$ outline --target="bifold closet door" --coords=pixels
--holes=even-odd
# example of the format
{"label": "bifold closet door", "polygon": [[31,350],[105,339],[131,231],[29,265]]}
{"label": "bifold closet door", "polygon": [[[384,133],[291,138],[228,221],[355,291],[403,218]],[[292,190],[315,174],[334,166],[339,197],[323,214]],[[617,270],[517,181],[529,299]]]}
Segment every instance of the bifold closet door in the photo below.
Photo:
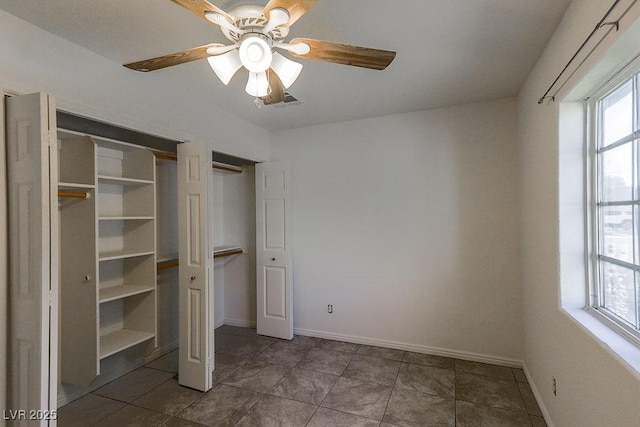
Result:
{"label": "bifold closet door", "polygon": [[289,167],[287,163],[272,162],[257,164],[255,169],[256,215],[257,319],[257,334],[289,340],[293,338],[293,324],[292,301],[293,286],[292,277],[292,228],[291,201],[292,197]]}
{"label": "bifold closet door", "polygon": [[213,247],[209,238],[209,230],[212,224],[212,212],[209,201],[212,154],[207,145],[200,143],[185,143],[178,146],[179,253],[179,384],[202,391],[208,391],[212,386],[212,373],[214,364],[213,307]]}
{"label": "bifold closet door", "polygon": [[[8,184],[9,290],[9,320],[8,324],[9,370],[8,384],[9,406],[5,416],[16,420],[16,424],[48,425],[52,410],[57,410],[57,354],[58,344],[57,293],[58,275],[57,176],[56,113],[54,100],[44,93],[6,98]],[[29,421],[30,410],[40,416],[41,420]],[[26,410],[23,414],[9,411]]]}

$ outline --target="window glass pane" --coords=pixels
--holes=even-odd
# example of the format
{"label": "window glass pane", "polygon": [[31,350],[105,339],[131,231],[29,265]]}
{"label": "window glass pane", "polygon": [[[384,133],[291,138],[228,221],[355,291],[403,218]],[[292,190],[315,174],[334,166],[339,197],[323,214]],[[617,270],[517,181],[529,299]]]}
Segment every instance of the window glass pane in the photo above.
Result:
{"label": "window glass pane", "polygon": [[633,132],[633,110],[632,81],[630,81],[603,99],[601,104],[603,117],[602,130],[602,140],[600,146],[605,147],[625,137]]}
{"label": "window glass pane", "polygon": [[630,142],[623,145],[604,152],[599,154],[601,169],[601,197],[603,202],[620,201],[632,201],[633,171],[632,143]]}
{"label": "window glass pane", "polygon": [[636,298],[634,274],[633,270],[605,262],[601,262],[602,270],[602,282],[603,286],[602,305],[604,307],[632,325],[636,326],[636,317],[637,303]]}
{"label": "window glass pane", "polygon": [[634,240],[632,222],[633,214],[632,205],[625,206],[614,206],[604,207],[601,209],[603,226],[602,233],[603,237],[602,242],[602,254],[607,256],[631,263],[634,263]]}

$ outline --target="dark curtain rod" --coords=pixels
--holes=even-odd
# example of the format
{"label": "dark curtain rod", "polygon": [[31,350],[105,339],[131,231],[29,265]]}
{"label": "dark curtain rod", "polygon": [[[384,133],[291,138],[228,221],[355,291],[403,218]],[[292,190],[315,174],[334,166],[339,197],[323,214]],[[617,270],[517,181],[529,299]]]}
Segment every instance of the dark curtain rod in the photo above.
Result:
{"label": "dark curtain rod", "polygon": [[558,82],[568,69],[573,62],[600,28],[611,25],[616,27],[616,32],[619,28],[619,21],[607,22],[607,20],[612,13],[621,1],[622,0],[616,0],[603,17],[584,41],[571,58],[566,65],[546,91],[543,96],[538,99],[538,104],[542,104],[546,98],[550,98],[555,101],[555,96],[548,96],[552,89]]}

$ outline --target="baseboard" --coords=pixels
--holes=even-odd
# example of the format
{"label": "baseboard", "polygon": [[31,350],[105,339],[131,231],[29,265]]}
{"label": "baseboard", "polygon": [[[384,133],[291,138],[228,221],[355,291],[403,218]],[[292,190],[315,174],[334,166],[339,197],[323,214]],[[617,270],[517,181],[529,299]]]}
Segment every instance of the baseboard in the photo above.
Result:
{"label": "baseboard", "polygon": [[293,334],[348,342],[359,344],[389,348],[420,353],[459,359],[516,368],[523,368],[523,362],[519,360],[504,358],[476,353],[456,351],[392,341],[388,341],[362,337],[324,332],[320,331],[301,329],[295,329]]}
{"label": "baseboard", "polygon": [[525,363],[522,368],[534,396],[542,413],[544,419],[548,427],[554,427],[554,423],[552,421],[549,413],[546,407],[539,391],[536,385],[533,381],[532,377]]}
{"label": "baseboard", "polygon": [[178,347],[178,342],[174,342],[161,347],[157,348],[149,355],[144,358],[140,358],[133,362],[122,366],[111,372],[107,375],[101,376],[88,387],[66,394],[59,394],[57,402],[59,408],[80,398],[121,377],[174,350]]}
{"label": "baseboard", "polygon": [[149,355],[144,358],[145,364],[149,363],[161,357],[178,348],[179,343],[176,341],[157,348]]}
{"label": "baseboard", "polygon": [[234,319],[225,318],[223,324],[233,326],[251,328],[256,328],[256,323],[257,322],[253,321]]}

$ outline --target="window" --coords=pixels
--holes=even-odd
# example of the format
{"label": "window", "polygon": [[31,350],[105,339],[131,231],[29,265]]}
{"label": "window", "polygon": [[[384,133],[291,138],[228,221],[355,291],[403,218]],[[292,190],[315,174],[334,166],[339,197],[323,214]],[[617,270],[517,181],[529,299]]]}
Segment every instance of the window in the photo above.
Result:
{"label": "window", "polygon": [[593,121],[592,138],[594,155],[590,166],[592,183],[591,238],[593,245],[591,296],[591,307],[597,316],[624,335],[640,344],[640,137],[640,72],[622,82],[602,95],[594,97],[590,104]]}

